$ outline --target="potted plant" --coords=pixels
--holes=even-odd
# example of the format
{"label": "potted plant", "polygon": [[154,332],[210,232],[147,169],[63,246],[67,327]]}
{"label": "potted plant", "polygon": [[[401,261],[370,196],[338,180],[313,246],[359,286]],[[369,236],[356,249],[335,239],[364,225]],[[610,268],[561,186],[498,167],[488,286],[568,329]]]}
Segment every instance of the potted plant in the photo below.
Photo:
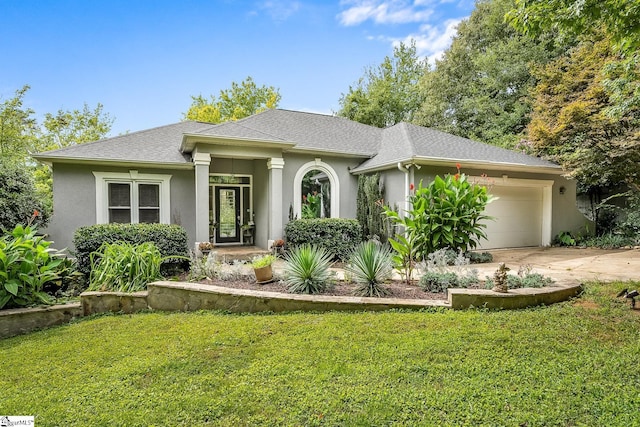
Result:
{"label": "potted plant", "polygon": [[277,255],[282,255],[283,253],[285,242],[283,239],[276,239],[278,240],[274,240],[272,244],[272,248],[274,255],[279,256]]}
{"label": "potted plant", "polygon": [[255,275],[257,283],[266,283],[271,281],[273,277],[272,265],[276,258],[273,254],[267,254],[253,259],[251,264],[254,270]]}
{"label": "potted plant", "polygon": [[210,242],[199,242],[198,245],[198,249],[203,255],[207,255],[211,252],[210,251],[214,249],[214,245]]}

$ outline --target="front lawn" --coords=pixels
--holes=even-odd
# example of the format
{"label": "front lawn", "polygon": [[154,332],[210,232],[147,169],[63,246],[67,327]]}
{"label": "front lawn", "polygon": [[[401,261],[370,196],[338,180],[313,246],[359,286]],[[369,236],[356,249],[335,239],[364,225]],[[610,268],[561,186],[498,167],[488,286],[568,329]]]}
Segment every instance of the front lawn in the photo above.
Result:
{"label": "front lawn", "polygon": [[581,425],[640,426],[640,315],[630,310],[627,301],[614,297],[623,284],[590,284],[583,299],[547,307],[518,311],[450,311],[359,313],[299,313],[279,315],[232,315],[217,313],[155,313],[94,317],[65,326],[0,341],[0,413],[36,416],[36,425],[94,426],[199,425],[241,426],[268,425],[443,425],[576,426]]}

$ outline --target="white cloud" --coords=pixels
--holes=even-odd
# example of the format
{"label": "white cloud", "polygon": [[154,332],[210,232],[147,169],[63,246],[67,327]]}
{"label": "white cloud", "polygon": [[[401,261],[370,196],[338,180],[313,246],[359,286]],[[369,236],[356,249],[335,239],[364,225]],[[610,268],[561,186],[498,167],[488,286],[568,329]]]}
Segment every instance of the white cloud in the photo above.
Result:
{"label": "white cloud", "polygon": [[296,1],[277,1],[269,0],[267,1],[263,1],[257,5],[258,9],[264,12],[268,15],[275,21],[281,22],[284,21],[294,14],[299,10],[301,6],[300,2]]}
{"label": "white cloud", "polygon": [[431,2],[427,0],[417,0],[413,1],[399,0],[345,0],[340,3],[348,7],[337,15],[341,24],[347,26],[357,25],[369,20],[377,24],[398,24],[427,21],[433,13],[433,9],[428,7]]}
{"label": "white cloud", "polygon": [[436,60],[441,58],[444,52],[450,45],[453,38],[456,34],[458,25],[463,19],[449,19],[440,25],[434,26],[429,24],[425,24],[421,26],[418,33],[410,34],[401,40],[397,39],[393,40],[393,44],[397,45],[401,42],[407,44],[414,40],[415,42],[418,55],[427,57],[429,62],[433,64]]}

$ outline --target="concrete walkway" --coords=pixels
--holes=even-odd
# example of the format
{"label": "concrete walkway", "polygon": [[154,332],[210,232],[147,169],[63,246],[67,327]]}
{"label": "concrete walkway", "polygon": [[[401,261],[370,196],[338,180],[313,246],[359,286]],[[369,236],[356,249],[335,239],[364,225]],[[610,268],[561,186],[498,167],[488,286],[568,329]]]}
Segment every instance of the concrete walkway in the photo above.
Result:
{"label": "concrete walkway", "polygon": [[549,248],[525,248],[494,250],[490,251],[495,259],[493,263],[475,265],[479,272],[479,277],[492,276],[500,262],[504,262],[515,274],[521,265],[530,265],[534,271],[557,280],[566,280],[585,281],[598,279],[606,281],[619,280],[635,280],[640,281],[640,249],[606,250],[602,249],[586,248],[553,247]]}

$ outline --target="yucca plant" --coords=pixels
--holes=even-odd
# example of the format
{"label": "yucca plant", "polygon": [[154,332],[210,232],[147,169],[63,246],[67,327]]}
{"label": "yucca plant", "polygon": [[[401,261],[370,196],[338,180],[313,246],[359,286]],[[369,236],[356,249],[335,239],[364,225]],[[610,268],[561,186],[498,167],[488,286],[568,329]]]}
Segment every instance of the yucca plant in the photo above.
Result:
{"label": "yucca plant", "polygon": [[285,257],[284,278],[288,291],[293,293],[308,294],[315,294],[324,291],[331,283],[332,275],[329,269],[331,262],[331,256],[324,248],[320,248],[309,244],[305,244],[291,250]]}
{"label": "yucca plant", "polygon": [[148,242],[137,245],[126,242],[118,242],[116,243],[104,243],[98,251],[92,253],[90,257],[92,266],[89,289],[95,291],[107,291],[134,292],[146,289],[147,283],[162,278],[160,271],[160,266],[168,257],[163,257],[155,244]]}
{"label": "yucca plant", "polygon": [[393,267],[392,254],[389,248],[371,241],[360,243],[355,249],[346,268],[347,271],[351,273],[354,281],[359,285],[355,291],[357,295],[368,297],[380,297],[389,294],[388,290],[381,285],[386,281],[391,278]]}

